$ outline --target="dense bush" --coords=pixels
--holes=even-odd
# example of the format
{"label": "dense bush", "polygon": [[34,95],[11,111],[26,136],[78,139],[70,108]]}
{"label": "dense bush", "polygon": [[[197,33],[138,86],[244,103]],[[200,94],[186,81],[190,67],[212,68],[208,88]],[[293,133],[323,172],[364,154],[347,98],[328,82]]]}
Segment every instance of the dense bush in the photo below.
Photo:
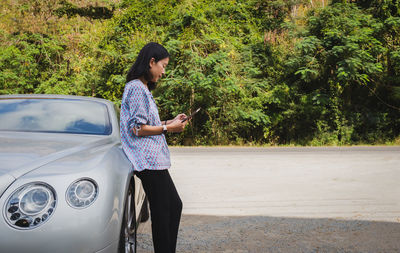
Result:
{"label": "dense bush", "polygon": [[[276,0],[267,1],[255,0],[216,1],[208,0],[191,1],[117,0],[90,1],[82,0],[60,1],[54,0],[51,7],[38,0],[18,0],[17,3],[8,0],[1,17],[0,36],[0,93],[61,93],[101,97],[120,103],[127,72],[141,47],[151,40],[164,44],[172,56],[165,76],[154,93],[162,118],[171,118],[179,112],[189,113],[198,107],[203,107],[182,135],[169,135],[169,143],[191,145],[268,144],[337,145],[345,144],[394,142],[400,133],[400,18],[398,1],[333,1],[327,6],[326,1]],[[41,26],[23,25],[19,19],[38,20]]]}

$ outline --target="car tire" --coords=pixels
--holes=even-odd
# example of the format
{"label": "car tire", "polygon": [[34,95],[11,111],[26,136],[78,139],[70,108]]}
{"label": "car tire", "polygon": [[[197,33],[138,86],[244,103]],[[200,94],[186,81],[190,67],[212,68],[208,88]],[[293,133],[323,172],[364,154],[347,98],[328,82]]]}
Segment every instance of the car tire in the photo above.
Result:
{"label": "car tire", "polygon": [[136,243],[137,243],[136,239],[137,227],[136,216],[134,196],[135,196],[134,184],[130,184],[127,193],[125,202],[123,218],[121,227],[119,245],[118,253],[136,253]]}
{"label": "car tire", "polygon": [[149,212],[149,208],[148,204],[149,205],[148,201],[147,196],[146,196],[143,202],[143,203],[140,214],[140,222],[142,223],[148,221],[150,215]]}

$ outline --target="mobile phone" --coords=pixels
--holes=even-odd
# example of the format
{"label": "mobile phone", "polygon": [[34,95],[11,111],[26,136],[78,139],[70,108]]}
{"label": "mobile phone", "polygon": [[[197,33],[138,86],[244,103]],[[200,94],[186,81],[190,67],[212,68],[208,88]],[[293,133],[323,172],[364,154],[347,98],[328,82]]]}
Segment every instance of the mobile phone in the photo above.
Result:
{"label": "mobile phone", "polygon": [[186,121],[186,120],[190,120],[194,115],[200,111],[201,107],[200,107],[190,115],[186,117],[186,118],[182,120],[182,123]]}

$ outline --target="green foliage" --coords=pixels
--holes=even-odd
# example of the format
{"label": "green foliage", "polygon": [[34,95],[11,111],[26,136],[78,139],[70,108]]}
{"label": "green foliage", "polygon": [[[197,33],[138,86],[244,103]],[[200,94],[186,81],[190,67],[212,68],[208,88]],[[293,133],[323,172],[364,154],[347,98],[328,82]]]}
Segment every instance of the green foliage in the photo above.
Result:
{"label": "green foliage", "polygon": [[[382,125],[384,121],[370,120],[371,117],[383,117],[387,119],[391,118],[385,128],[390,129],[397,129],[399,109],[394,106],[388,107],[387,101],[395,105],[399,105],[399,100],[395,101],[385,90],[388,84],[387,80],[396,78],[397,73],[388,73],[388,58],[391,63],[396,51],[392,51],[387,42],[381,37],[389,23],[396,24],[396,19],[390,19],[383,22],[353,4],[341,3],[336,3],[325,8],[312,10],[308,16],[306,33],[301,34],[301,39],[296,46],[298,52],[288,61],[289,77],[293,80],[297,89],[295,97],[314,96],[310,102],[312,108],[317,108],[314,113],[306,112],[304,116],[312,117],[309,125],[312,143],[319,142],[326,144],[348,144],[361,141],[372,142],[379,141],[399,135],[398,131],[381,132],[376,130]],[[376,136],[375,140],[368,136]],[[316,98],[314,94],[319,94]]]}
{"label": "green foliage", "polygon": [[62,56],[64,49],[63,45],[53,38],[45,35],[37,34],[16,34],[12,36],[5,35],[3,38],[9,44],[8,47],[0,47],[0,67],[2,70],[0,73],[0,92],[4,94],[19,93],[33,93],[43,85],[43,82],[49,82],[49,79],[57,78],[59,69],[62,62]]}
{"label": "green foliage", "polygon": [[113,10],[106,7],[91,6],[83,7],[78,7],[71,3],[65,0],[61,0],[60,3],[61,7],[57,8],[54,12],[56,15],[61,16],[65,15],[69,17],[69,18],[77,15],[94,19],[107,19],[112,18],[113,14]]}
{"label": "green foliage", "polygon": [[377,0],[349,1],[333,1],[323,8],[309,6],[310,1],[296,0],[287,1],[231,0],[218,1],[206,0],[193,1],[189,0],[108,0],[94,1],[80,0],[58,1],[18,0],[16,5],[12,0],[6,0],[0,19],[0,93],[58,93],[102,97],[120,104],[127,73],[141,48],[150,41],[159,42],[167,48],[171,56],[166,75],[153,93],[162,119],[169,119],[182,112],[189,113],[202,106],[183,134],[167,136],[171,144],[196,145],[263,144],[342,145],[394,142],[400,134],[400,26],[399,1]]}

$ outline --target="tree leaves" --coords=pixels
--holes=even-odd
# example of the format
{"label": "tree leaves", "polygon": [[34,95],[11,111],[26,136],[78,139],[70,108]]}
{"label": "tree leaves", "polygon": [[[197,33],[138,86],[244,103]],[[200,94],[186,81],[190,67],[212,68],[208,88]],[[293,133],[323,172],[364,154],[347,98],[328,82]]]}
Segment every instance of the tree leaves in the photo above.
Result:
{"label": "tree leaves", "polygon": [[153,93],[163,119],[172,118],[180,112],[190,113],[198,107],[204,108],[194,118],[183,134],[169,136],[168,141],[173,144],[272,144],[337,145],[364,142],[372,143],[391,141],[400,135],[400,119],[398,109],[400,105],[400,19],[398,1],[365,0],[361,1],[334,1],[322,8],[302,0],[281,1],[238,0],[228,1],[127,0],[117,1],[112,0],[92,1],[80,0],[58,1],[18,0],[22,5],[6,0],[0,20],[0,93],[60,93],[102,97],[120,104],[125,82],[125,76],[143,46],[151,40],[163,44],[171,55],[165,78],[161,80]]}

